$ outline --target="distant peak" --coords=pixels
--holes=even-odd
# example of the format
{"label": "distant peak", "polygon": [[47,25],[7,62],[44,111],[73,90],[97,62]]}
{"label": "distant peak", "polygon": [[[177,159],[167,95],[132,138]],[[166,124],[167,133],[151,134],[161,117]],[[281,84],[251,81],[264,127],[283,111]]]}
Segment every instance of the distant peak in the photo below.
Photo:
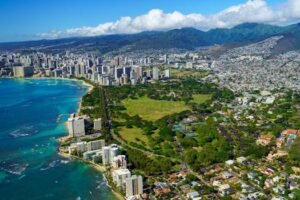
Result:
{"label": "distant peak", "polygon": [[258,23],[242,23],[244,24],[240,24],[234,27],[235,28],[253,28],[259,25]]}

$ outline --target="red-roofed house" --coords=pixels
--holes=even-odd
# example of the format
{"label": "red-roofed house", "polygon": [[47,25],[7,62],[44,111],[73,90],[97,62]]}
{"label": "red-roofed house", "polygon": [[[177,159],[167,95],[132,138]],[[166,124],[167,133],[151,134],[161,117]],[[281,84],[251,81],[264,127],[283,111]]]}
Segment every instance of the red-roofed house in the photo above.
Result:
{"label": "red-roofed house", "polygon": [[256,144],[259,145],[265,146],[269,144],[271,141],[273,136],[271,135],[262,135],[256,140]]}
{"label": "red-roofed house", "polygon": [[285,130],[283,130],[282,133],[284,135],[291,135],[292,134],[297,135],[299,132],[299,130],[289,129]]}

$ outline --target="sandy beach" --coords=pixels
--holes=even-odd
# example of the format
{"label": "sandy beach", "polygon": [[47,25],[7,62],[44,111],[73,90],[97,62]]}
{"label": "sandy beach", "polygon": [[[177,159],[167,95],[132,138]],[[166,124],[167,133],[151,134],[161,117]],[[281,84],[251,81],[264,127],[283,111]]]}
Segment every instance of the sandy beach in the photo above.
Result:
{"label": "sandy beach", "polygon": [[[80,81],[82,85],[84,85],[88,87],[88,89],[87,93],[91,92],[94,88],[95,87],[91,84],[90,84],[87,82],[83,80],[73,79],[69,79],[71,80]],[[82,97],[79,103],[78,110],[77,108],[77,113],[75,114],[80,115],[80,111],[82,107]]]}

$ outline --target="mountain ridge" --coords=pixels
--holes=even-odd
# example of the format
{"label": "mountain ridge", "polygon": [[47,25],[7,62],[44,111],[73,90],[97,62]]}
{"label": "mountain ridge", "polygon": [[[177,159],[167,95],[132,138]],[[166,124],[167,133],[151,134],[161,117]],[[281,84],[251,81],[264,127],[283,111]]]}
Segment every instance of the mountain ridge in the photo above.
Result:
{"label": "mountain ridge", "polygon": [[175,29],[167,31],[149,31],[133,34],[120,34],[99,36],[63,38],[51,40],[41,40],[17,42],[10,42],[0,43],[0,50],[5,51],[32,51],[36,50],[47,51],[57,53],[67,50],[71,50],[77,52],[97,52],[102,54],[123,49],[128,49],[128,51],[154,49],[178,49],[191,50],[200,47],[215,45],[223,45],[231,43],[235,43],[256,42],[277,35],[283,35],[285,38],[279,43],[284,48],[278,47],[278,53],[282,50],[288,51],[289,50],[300,49],[300,23],[284,26],[280,26],[255,23],[245,23],[229,28],[222,28],[212,29],[208,31],[203,31],[189,27],[179,29]]}

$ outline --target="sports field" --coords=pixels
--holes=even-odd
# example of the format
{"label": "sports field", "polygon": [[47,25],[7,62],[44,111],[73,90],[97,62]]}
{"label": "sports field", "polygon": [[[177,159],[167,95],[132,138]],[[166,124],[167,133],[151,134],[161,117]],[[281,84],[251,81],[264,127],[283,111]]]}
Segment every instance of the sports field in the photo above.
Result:
{"label": "sports field", "polygon": [[144,134],[142,129],[138,128],[135,127],[131,128],[122,127],[120,131],[119,132],[122,138],[128,142],[128,143],[132,142],[140,144],[144,143],[145,145],[146,143],[146,148],[148,147],[149,143],[148,137]]}
{"label": "sports field", "polygon": [[140,97],[142,98],[134,99],[127,99],[122,102],[124,106],[125,106],[127,110],[125,111],[131,116],[138,115],[145,120],[151,121],[155,121],[164,117],[165,116],[172,114],[181,112],[190,109],[184,102],[180,101],[176,101],[154,100],[147,97]]}

